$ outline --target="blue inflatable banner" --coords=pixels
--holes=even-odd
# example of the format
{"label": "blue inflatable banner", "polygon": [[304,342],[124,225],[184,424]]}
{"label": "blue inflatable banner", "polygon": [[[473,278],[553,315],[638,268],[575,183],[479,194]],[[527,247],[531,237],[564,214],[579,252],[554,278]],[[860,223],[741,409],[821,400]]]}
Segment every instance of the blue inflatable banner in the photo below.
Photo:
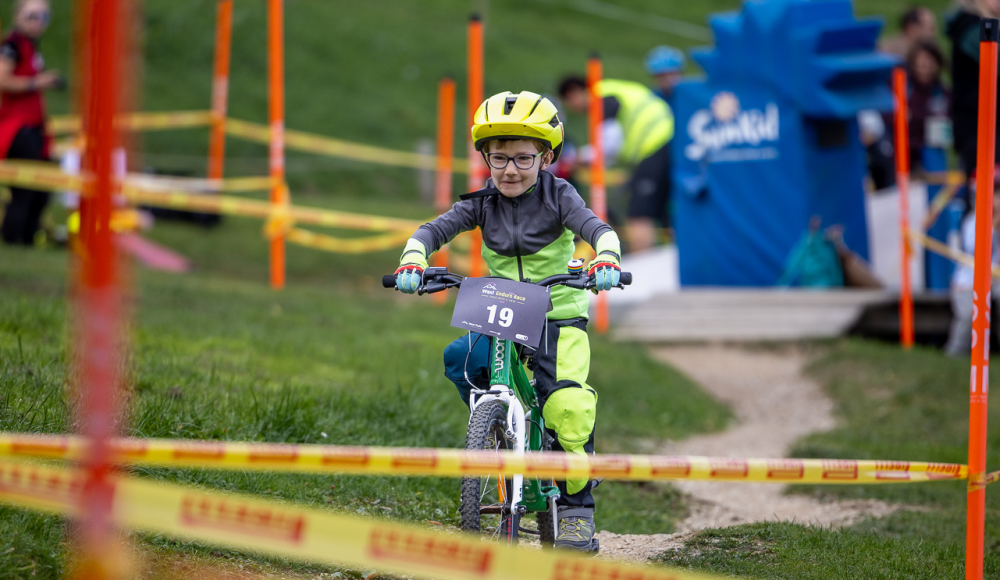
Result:
{"label": "blue inflatable banner", "polygon": [[674,166],[673,213],[679,253],[682,285],[768,286],[776,284],[797,241],[804,235],[813,216],[820,218],[823,226],[841,225],[847,246],[865,258],[868,252],[863,185],[865,154],[859,138],[856,114],[863,109],[890,110],[892,102],[887,83],[895,58],[873,52],[881,23],[855,21],[849,0],[770,0],[745,2],[742,12],[717,15],[710,21],[717,41],[715,50],[693,52],[693,56],[706,71],[707,79],[683,81],[675,90],[674,101],[677,128],[671,148]]}

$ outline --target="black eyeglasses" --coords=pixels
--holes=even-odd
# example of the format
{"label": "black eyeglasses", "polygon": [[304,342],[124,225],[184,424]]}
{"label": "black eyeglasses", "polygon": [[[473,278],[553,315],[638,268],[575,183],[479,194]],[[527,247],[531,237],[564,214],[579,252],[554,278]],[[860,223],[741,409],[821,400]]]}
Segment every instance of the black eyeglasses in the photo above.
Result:
{"label": "black eyeglasses", "polygon": [[25,17],[27,20],[36,21],[40,21],[44,24],[48,24],[50,17],[50,11],[34,11],[26,14]]}
{"label": "black eyeglasses", "polygon": [[524,154],[519,154],[511,157],[501,153],[490,153],[486,155],[489,165],[496,169],[500,170],[505,168],[512,159],[517,168],[524,170],[532,168],[536,159],[540,157],[544,152],[540,152],[534,155]]}

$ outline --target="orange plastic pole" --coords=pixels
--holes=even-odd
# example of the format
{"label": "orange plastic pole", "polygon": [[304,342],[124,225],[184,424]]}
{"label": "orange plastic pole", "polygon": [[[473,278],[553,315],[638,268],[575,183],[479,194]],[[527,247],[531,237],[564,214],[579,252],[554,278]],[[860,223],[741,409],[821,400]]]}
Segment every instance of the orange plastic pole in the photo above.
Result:
{"label": "orange plastic pole", "polygon": [[[468,110],[469,128],[473,124],[476,111],[484,99],[483,94],[483,71],[484,65],[483,58],[483,31],[481,19],[478,14],[473,14],[469,20],[468,29]],[[469,169],[468,190],[474,191],[482,188],[487,177],[487,171],[482,157],[475,149],[470,135],[468,149]],[[484,268],[481,252],[482,239],[481,233],[478,229],[471,232],[471,237],[469,255],[469,277],[478,277],[484,275]]]}
{"label": "orange plastic pole", "polygon": [[123,13],[125,0],[78,0],[78,12],[85,20],[84,92],[82,99],[86,141],[85,164],[93,179],[87,182],[86,203],[81,206],[82,229],[87,234],[81,241],[82,258],[79,263],[74,300],[75,359],[81,433],[89,439],[89,451],[82,463],[84,477],[79,538],[82,556],[75,578],[106,579],[115,577],[114,538],[111,511],[114,489],[108,478],[111,471],[109,441],[114,435],[115,391],[119,384],[120,343],[122,326],[116,252],[110,227],[115,186],[114,152],[122,142],[113,125],[122,101],[124,32]]}
{"label": "orange plastic pole", "polygon": [[992,250],[994,236],[993,216],[997,66],[998,31],[1000,20],[984,18],[981,23],[979,89],[979,112],[975,212],[975,253],[971,363],[966,556],[965,580],[979,580],[983,578],[984,554],[985,487],[990,331],[990,305]]}
{"label": "orange plastic pole", "polygon": [[893,85],[895,96],[895,136],[896,180],[900,198],[901,272],[900,323],[900,342],[904,349],[911,349],[914,341],[914,317],[910,268],[911,254],[908,234],[909,228],[908,202],[910,165],[909,160],[909,146],[906,73],[902,67],[896,67],[893,72]]}
{"label": "orange plastic pole", "polygon": [[219,0],[217,7],[214,66],[211,107],[211,118],[209,152],[208,175],[209,179],[222,179],[224,172],[225,140],[225,121],[227,113],[231,42],[233,0]]}
{"label": "orange plastic pole", "polygon": [[[268,0],[269,91],[270,147],[270,174],[275,183],[271,191],[270,199],[274,208],[289,203],[287,189],[284,185],[285,172],[284,153],[284,74],[283,51],[283,0]],[[281,290],[285,284],[285,249],[284,236],[280,234],[272,238],[270,244],[270,277],[272,289]]]}
{"label": "orange plastic pole", "polygon": [[[597,90],[597,86],[602,78],[602,63],[599,57],[595,54],[588,59],[587,67],[589,140],[593,154],[590,170],[590,205],[595,214],[603,221],[607,220],[605,173],[605,164],[601,138],[601,126],[603,122],[603,109],[602,100]],[[598,332],[602,334],[607,332],[609,325],[609,319],[607,297],[607,293],[599,293],[597,297],[595,326]]]}
{"label": "orange plastic pole", "polygon": [[[439,215],[449,210],[452,198],[454,139],[455,85],[453,79],[445,78],[439,82],[438,89],[437,118],[437,143],[435,197],[435,207]],[[445,245],[433,256],[433,265],[437,267],[448,267],[448,249]],[[445,292],[434,294],[435,303],[444,303],[448,297]]]}

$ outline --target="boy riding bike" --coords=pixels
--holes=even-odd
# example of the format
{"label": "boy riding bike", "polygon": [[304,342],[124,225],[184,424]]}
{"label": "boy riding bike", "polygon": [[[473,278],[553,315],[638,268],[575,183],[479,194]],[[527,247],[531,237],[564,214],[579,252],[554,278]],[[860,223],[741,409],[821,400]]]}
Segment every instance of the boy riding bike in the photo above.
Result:
{"label": "boy riding bike", "polygon": [[[544,170],[559,158],[563,142],[563,127],[553,103],[537,94],[525,91],[516,95],[508,91],[492,96],[481,105],[475,115],[472,135],[476,150],[482,152],[492,173],[484,189],[464,195],[448,212],[420,227],[407,243],[395,274],[397,288],[406,293],[417,292],[429,256],[460,233],[480,227],[483,240],[482,254],[492,275],[520,281],[540,279],[565,272],[574,251],[574,235],[578,235],[596,250],[597,255],[588,268],[598,290],[609,290],[620,283],[620,243],[616,233],[590,210],[572,185]],[[589,373],[590,351],[586,329],[589,301],[584,291],[558,285],[551,290],[552,311],[548,312],[544,338],[534,355],[534,376],[546,426],[555,439],[552,449],[581,454],[593,453],[597,394],[586,382]],[[560,489],[555,546],[591,552],[594,542],[594,502],[589,479],[572,479],[557,483]],[[489,389],[489,340],[475,332],[452,342],[444,351],[445,375],[454,382],[467,405],[472,389]]]}

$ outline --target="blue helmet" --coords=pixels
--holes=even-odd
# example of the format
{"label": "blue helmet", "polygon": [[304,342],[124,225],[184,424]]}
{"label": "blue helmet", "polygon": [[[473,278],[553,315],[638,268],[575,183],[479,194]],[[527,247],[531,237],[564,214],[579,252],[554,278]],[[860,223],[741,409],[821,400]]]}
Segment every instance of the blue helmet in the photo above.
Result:
{"label": "blue helmet", "polygon": [[680,49],[662,45],[651,50],[645,60],[645,67],[648,73],[652,75],[656,75],[673,72],[679,72],[684,69],[686,61],[684,54]]}

